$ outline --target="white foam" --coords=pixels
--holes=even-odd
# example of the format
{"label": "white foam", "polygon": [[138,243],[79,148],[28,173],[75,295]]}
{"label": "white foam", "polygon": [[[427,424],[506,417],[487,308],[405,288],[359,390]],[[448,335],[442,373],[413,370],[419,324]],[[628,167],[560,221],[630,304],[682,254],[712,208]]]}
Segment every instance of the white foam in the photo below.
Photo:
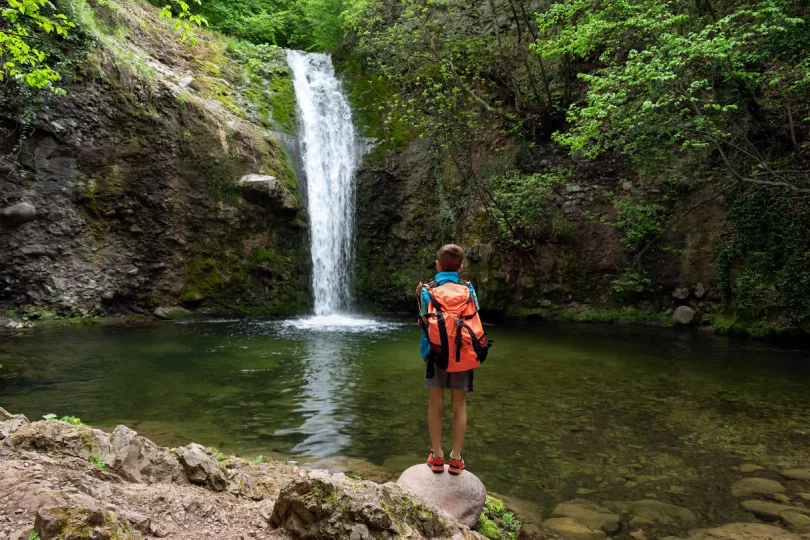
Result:
{"label": "white foam", "polygon": [[286,320],[281,322],[282,327],[306,331],[329,332],[371,333],[390,330],[399,327],[402,323],[387,321],[378,319],[366,318],[341,314],[333,314],[329,315],[318,315],[305,318]]}

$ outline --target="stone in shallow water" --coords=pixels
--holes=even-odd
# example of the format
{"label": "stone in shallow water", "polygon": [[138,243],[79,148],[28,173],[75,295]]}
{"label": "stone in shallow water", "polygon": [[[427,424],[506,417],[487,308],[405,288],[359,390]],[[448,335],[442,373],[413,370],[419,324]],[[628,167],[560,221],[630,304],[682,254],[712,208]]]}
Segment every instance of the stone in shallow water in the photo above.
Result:
{"label": "stone in shallow water", "polygon": [[558,504],[553,511],[554,516],[568,517],[587,526],[591,529],[601,530],[607,533],[612,533],[619,529],[619,516],[611,512],[606,508],[600,506],[586,501],[572,501],[570,502]]}
{"label": "stone in shallow water", "polygon": [[544,521],[542,525],[546,528],[559,534],[565,540],[605,540],[607,537],[603,531],[589,527],[583,523],[567,517],[553,518]]}
{"label": "stone in shallow water", "polygon": [[[798,535],[777,527],[770,525],[754,523],[736,523],[721,526],[709,529],[703,529],[692,531],[685,540],[801,540]],[[680,540],[673,537],[668,537],[663,540]]]}
{"label": "stone in shallow water", "polygon": [[801,513],[790,511],[786,511],[781,514],[780,517],[783,523],[791,530],[798,533],[806,533],[810,532],[810,517]]}
{"label": "stone in shallow water", "polygon": [[737,497],[752,497],[760,495],[769,496],[776,494],[783,493],[786,491],[784,486],[778,482],[773,480],[761,478],[746,478],[733,484],[732,489],[732,494]]}
{"label": "stone in shallow water", "polygon": [[759,465],[748,463],[745,464],[741,465],[739,468],[741,472],[746,473],[750,473],[760,471],[765,469]]}
{"label": "stone in shallow water", "polygon": [[794,480],[810,481],[810,470],[800,469],[790,469],[782,472],[782,475],[786,478]]}
{"label": "stone in shallow water", "polygon": [[645,520],[656,524],[660,524],[664,525],[676,523],[695,522],[696,518],[693,512],[689,509],[650,499],[635,501],[617,501],[608,504],[608,506],[620,512],[627,512],[640,519],[637,523],[641,520]]}
{"label": "stone in shallow water", "polygon": [[477,523],[486,501],[486,490],[484,484],[473,474],[465,470],[459,475],[455,476],[448,473],[436,474],[425,464],[419,464],[411,467],[402,473],[397,482],[403,488],[445,511],[463,524],[472,527]]}
{"label": "stone in shallow water", "polygon": [[778,521],[783,513],[788,512],[794,512],[804,514],[810,514],[810,510],[802,508],[770,502],[757,500],[748,500],[740,504],[743,508],[751,512],[757,517],[765,521]]}

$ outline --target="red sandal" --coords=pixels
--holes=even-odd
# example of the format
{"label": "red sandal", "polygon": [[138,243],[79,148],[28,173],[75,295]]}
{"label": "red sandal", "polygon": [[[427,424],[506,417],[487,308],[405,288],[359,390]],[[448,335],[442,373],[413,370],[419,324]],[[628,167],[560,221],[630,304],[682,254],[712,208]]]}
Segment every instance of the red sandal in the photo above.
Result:
{"label": "red sandal", "polygon": [[459,475],[465,468],[465,463],[462,457],[460,457],[457,459],[451,457],[449,461],[449,467],[448,472],[453,475]]}
{"label": "red sandal", "polygon": [[444,473],[444,457],[439,458],[435,457],[432,450],[427,459],[427,464],[431,469],[435,473]]}

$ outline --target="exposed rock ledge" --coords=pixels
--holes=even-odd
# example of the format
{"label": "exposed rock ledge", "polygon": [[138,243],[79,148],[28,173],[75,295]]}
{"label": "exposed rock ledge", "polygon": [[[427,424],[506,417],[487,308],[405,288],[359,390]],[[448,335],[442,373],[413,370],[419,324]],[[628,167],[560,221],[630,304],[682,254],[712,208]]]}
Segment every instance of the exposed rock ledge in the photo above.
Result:
{"label": "exposed rock ledge", "polygon": [[75,539],[171,538],[175,539],[324,538],[368,539],[373,538],[428,538],[483,539],[480,535],[392,483],[381,484],[347,478],[344,474],[301,469],[278,462],[248,462],[241,458],[219,454],[196,443],[170,450],[159,446],[126,427],[118,426],[112,433],[57,421],[29,422],[25,417],[11,415],[0,407],[0,540],[27,540],[33,530],[43,540],[54,538]]}

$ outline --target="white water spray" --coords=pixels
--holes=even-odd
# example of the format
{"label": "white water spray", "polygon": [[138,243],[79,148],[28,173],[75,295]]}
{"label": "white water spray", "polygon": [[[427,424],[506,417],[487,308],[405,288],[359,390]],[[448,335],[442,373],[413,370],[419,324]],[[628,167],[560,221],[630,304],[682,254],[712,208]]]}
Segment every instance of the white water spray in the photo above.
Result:
{"label": "white water spray", "polygon": [[347,310],[350,302],[350,278],[354,248],[354,183],[360,155],[358,143],[351,116],[351,110],[328,55],[317,53],[309,54],[291,50],[287,53],[287,61],[293,73],[299,118],[299,144],[306,177],[313,271],[314,307],[316,316],[335,320],[338,313]]}

